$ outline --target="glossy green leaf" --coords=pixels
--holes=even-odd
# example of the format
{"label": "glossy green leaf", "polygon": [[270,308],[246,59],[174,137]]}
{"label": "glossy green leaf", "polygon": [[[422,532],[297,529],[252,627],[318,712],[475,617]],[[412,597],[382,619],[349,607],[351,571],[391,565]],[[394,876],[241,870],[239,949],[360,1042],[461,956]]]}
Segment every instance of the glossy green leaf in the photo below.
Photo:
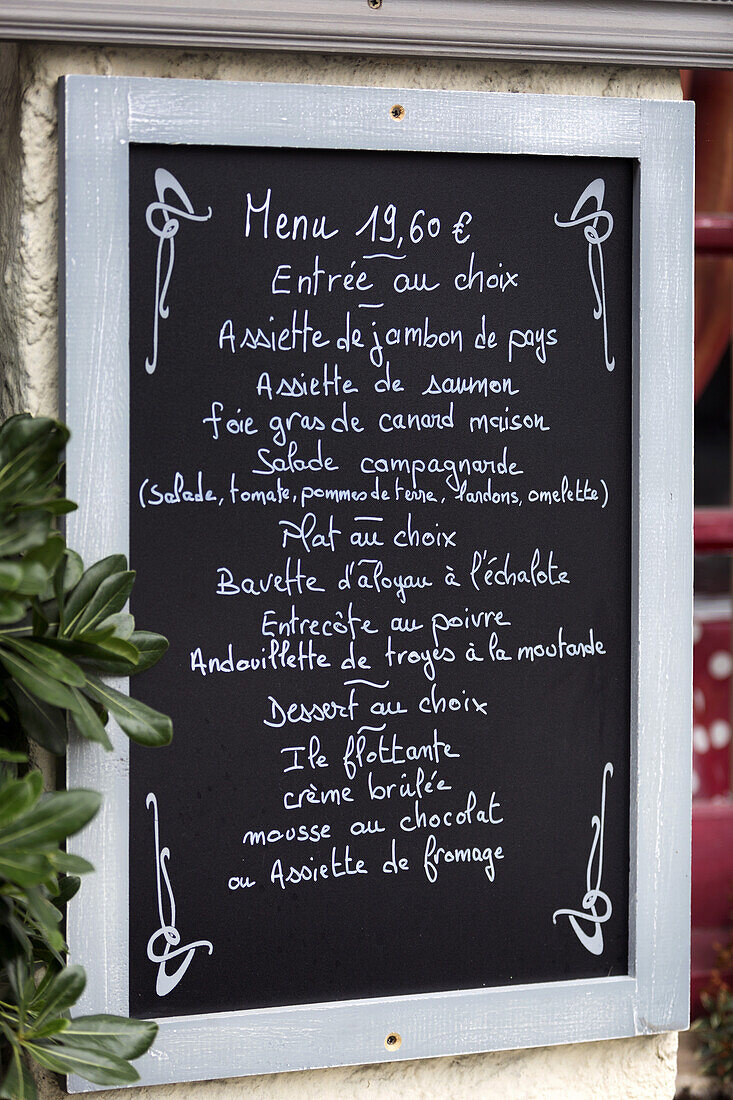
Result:
{"label": "glossy green leaf", "polygon": [[57,871],[67,874],[75,875],[88,873],[94,870],[93,865],[85,859],[77,855],[61,850],[51,854],[52,861]]}
{"label": "glossy green leaf", "polygon": [[0,648],[0,662],[19,684],[34,695],[53,706],[75,710],[77,704],[70,688],[56,680],[52,677],[24,659],[6,649]]}
{"label": "glossy green leaf", "polygon": [[87,630],[92,631],[108,616],[122,610],[128,599],[133,586],[135,575],[133,571],[128,571],[111,575],[103,581],[71,629],[72,636],[82,636]]}
{"label": "glossy green leaf", "polygon": [[23,1061],[19,1049],[13,1048],[8,1069],[0,1089],[0,1096],[5,1100],[37,1100],[36,1086],[32,1076]]}
{"label": "glossy green leaf", "polygon": [[[44,645],[57,651],[78,662],[86,669],[102,675],[127,676],[137,669],[137,664],[132,662],[125,656],[119,655],[114,651],[119,648],[126,654],[126,643],[120,639],[108,638],[98,644],[93,644],[79,638],[55,637],[48,636],[38,640]],[[115,649],[106,648],[111,640]],[[134,648],[134,656],[138,658],[138,650]]]}
{"label": "glossy green leaf", "polygon": [[78,584],[84,573],[84,567],[82,558],[77,552],[67,547],[65,553],[64,592],[68,592]]}
{"label": "glossy green leaf", "polygon": [[24,617],[28,610],[27,604],[23,601],[15,597],[4,594],[0,594],[0,624],[5,625],[9,625],[20,622]]}
{"label": "glossy green leaf", "polygon": [[41,455],[45,455],[49,462],[56,463],[70,436],[68,428],[59,422],[47,417],[33,416],[29,413],[23,412],[10,416],[0,427],[0,476],[5,476],[13,460],[33,449]]}
{"label": "glossy green leaf", "polygon": [[135,631],[130,637],[130,641],[136,648],[140,655],[134,674],[144,671],[156,664],[165,654],[169,646],[168,640],[163,635],[145,631]]}
{"label": "glossy green leaf", "polygon": [[14,821],[11,825],[0,831],[0,855],[4,856],[9,849],[28,849],[49,847],[54,845],[77,832],[94,817],[101,803],[101,797],[97,792],[81,789],[51,793],[37,806]]}
{"label": "glossy green leaf", "polygon": [[27,889],[45,882],[54,871],[48,855],[25,850],[5,852],[0,848],[0,875],[9,881]]}
{"label": "glossy green leaf", "polygon": [[19,683],[15,683],[9,688],[16,706],[20,722],[28,737],[55,755],[63,756],[66,750],[67,732],[64,711],[47,704],[28,691]]}
{"label": "glossy green leaf", "polygon": [[65,545],[63,536],[58,532],[52,532],[44,544],[26,554],[26,561],[41,564],[49,576],[53,574],[63,556]]}
{"label": "glossy green leaf", "polygon": [[87,632],[87,639],[91,641],[96,641],[98,634],[99,638],[111,635],[124,640],[128,640],[134,629],[135,623],[134,617],[128,612],[121,611],[109,616],[100,623],[92,636]]}
{"label": "glossy green leaf", "polygon": [[[29,913],[39,924],[51,930],[55,929],[60,924],[61,915],[58,909],[48,898],[44,888],[35,887],[26,892],[26,905]],[[63,940],[60,945],[63,946]]]}
{"label": "glossy green leaf", "polygon": [[[59,881],[59,893],[54,899],[54,904],[62,910],[67,902],[76,895],[81,886],[81,879],[73,874],[65,874]],[[92,870],[94,869],[89,863],[87,867]],[[54,854],[53,858],[55,863],[56,858]]]}
{"label": "glossy green leaf", "polygon": [[56,1035],[67,1030],[70,1023],[69,1019],[64,1017],[54,1019],[47,1022],[40,1028],[33,1027],[32,1036],[36,1040]]}
{"label": "glossy green leaf", "polygon": [[86,976],[82,966],[65,966],[51,981],[42,992],[42,995],[37,994],[31,1003],[32,1009],[37,1013],[35,1022],[36,1026],[40,1026],[47,1020],[67,1010],[76,1003],[83,992],[86,985]]}
{"label": "glossy green leaf", "polygon": [[71,660],[62,654],[34,640],[27,640],[23,638],[6,636],[3,640],[5,645],[15,650],[21,657],[52,677],[70,686],[79,687],[84,684],[85,678],[81,669]]}
{"label": "glossy green leaf", "polygon": [[28,914],[36,922],[45,942],[52,951],[61,953],[67,946],[59,928],[62,917],[57,907],[36,887],[26,891],[26,906]]}
{"label": "glossy green leaf", "polygon": [[43,566],[39,563],[30,562],[26,559],[23,564],[21,577],[15,591],[21,595],[38,595],[42,593],[47,585],[48,575]]}
{"label": "glossy green leaf", "polygon": [[60,466],[55,463],[39,464],[28,467],[24,476],[14,485],[9,493],[3,493],[0,488],[0,506],[7,510],[11,508],[14,513],[33,510],[46,512],[48,502],[54,502],[60,498],[61,492],[58,477]]}
{"label": "glossy green leaf", "polygon": [[56,603],[56,619],[59,623],[59,629],[62,633],[65,626],[65,594],[70,591],[79,583],[84,571],[82,559],[77,553],[67,548],[55,571],[53,581],[53,587]]}
{"label": "glossy green leaf", "polygon": [[23,553],[44,544],[48,537],[51,527],[51,515],[33,513],[17,516],[6,520],[0,530],[0,557],[5,557]]}
{"label": "glossy green leaf", "polygon": [[[39,601],[44,602],[51,601],[54,596],[54,589],[53,582],[55,573],[64,554],[65,542],[59,532],[52,531],[44,544],[36,549],[28,552],[25,557],[27,561],[36,562],[42,566],[46,572],[47,582],[43,589],[39,594]],[[48,617],[44,611],[44,618]]]}
{"label": "glossy green leaf", "polygon": [[20,562],[14,561],[4,561],[0,558],[0,588],[9,591],[15,591],[23,578],[23,568]]}
{"label": "glossy green leaf", "polygon": [[6,421],[0,434],[0,500],[11,498],[22,490],[27,491],[37,484],[47,484],[49,475],[53,476],[58,468],[59,457],[69,437],[68,428],[47,418],[29,416],[22,414]]}
{"label": "glossy green leaf", "polygon": [[100,1051],[92,1051],[72,1046],[67,1031],[56,1038],[26,1044],[30,1053],[39,1063],[56,1072],[63,1073],[76,1073],[93,1082],[102,1085],[118,1085],[131,1084],[139,1080],[139,1074],[128,1062],[114,1055]]}
{"label": "glossy green leaf", "polygon": [[105,727],[87,698],[77,689],[73,689],[78,705],[74,713],[69,712],[69,720],[72,729],[88,740],[100,743],[107,751],[111,751],[113,746],[107,734]]}
{"label": "glossy green leaf", "polygon": [[74,501],[58,496],[49,496],[45,494],[40,494],[37,498],[28,500],[17,506],[19,510],[27,509],[32,510],[42,509],[52,515],[65,515],[77,510],[78,506]]}
{"label": "glossy green leaf", "polygon": [[10,779],[4,782],[0,788],[0,829],[11,823],[37,803],[42,791],[42,777],[40,771],[32,770],[20,779]]}
{"label": "glossy green leaf", "polygon": [[158,1032],[158,1026],[153,1022],[129,1019],[111,1015],[93,1015],[79,1017],[71,1021],[67,1033],[68,1039],[81,1047],[97,1048],[101,1044],[110,1052],[124,1059],[138,1058],[150,1048]]}
{"label": "glossy green leaf", "polygon": [[0,504],[9,504],[20,501],[21,505],[40,488],[44,489],[43,497],[46,495],[50,465],[43,458],[42,452],[38,449],[31,447],[15,456],[0,470]]}
{"label": "glossy green leaf", "polygon": [[38,1005],[42,1004],[46,991],[57,975],[63,968],[66,964],[62,962],[57,964],[49,965],[46,969],[39,983],[37,984],[35,993],[30,1003],[30,1007],[35,1010]]}
{"label": "glossy green leaf", "polygon": [[99,647],[109,654],[112,659],[116,657],[128,662],[132,666],[136,668],[140,656],[139,651],[132,642],[113,635],[97,643]]}
{"label": "glossy green leaf", "polygon": [[162,746],[168,744],[172,737],[172,723],[171,719],[133,698],[117,691],[93,677],[87,677],[86,692],[108,709],[115,717],[123,731],[132,739],[142,744],[153,746]]}
{"label": "glossy green leaf", "polygon": [[5,969],[8,982],[12,991],[20,1018],[25,1018],[26,1002],[30,999],[27,995],[32,976],[29,970],[28,964],[24,958],[18,957],[7,964]]}
{"label": "glossy green leaf", "polygon": [[77,584],[67,597],[64,608],[65,632],[72,632],[85,609],[94,596],[103,581],[115,574],[127,572],[127,562],[125,556],[117,554],[109,556],[95,563],[86,570]]}

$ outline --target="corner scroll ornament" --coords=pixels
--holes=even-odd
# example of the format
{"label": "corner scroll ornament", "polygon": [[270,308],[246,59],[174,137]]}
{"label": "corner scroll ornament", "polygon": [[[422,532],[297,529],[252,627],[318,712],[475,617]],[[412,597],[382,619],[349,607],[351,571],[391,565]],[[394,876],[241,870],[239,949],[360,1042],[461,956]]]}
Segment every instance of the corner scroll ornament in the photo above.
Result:
{"label": "corner scroll ornament", "polygon": [[[605,192],[605,181],[601,178],[597,178],[588,185],[578,199],[572,212],[570,220],[562,221],[556,212],[554,219],[556,226],[566,228],[584,225],[583,233],[588,243],[588,267],[596,302],[593,313],[594,319],[602,320],[603,328],[605,366],[609,371],[613,371],[615,366],[615,357],[609,358],[606,304],[605,272],[602,245],[611,235],[614,224],[612,214],[603,208]],[[580,213],[591,199],[596,206],[588,213]],[[600,232],[598,226],[602,219],[605,223],[605,230]]]}
{"label": "corner scroll ornament", "polygon": [[[606,789],[608,778],[614,775],[612,762],[606,762],[603,773],[600,815],[594,815],[591,822],[594,835],[586,871],[586,893],[582,901],[582,910],[558,909],[553,914],[553,925],[559,916],[567,916],[573,929],[581,944],[593,955],[601,955],[604,949],[602,925],[611,917],[613,910],[611,900],[601,888],[603,865],[603,848],[606,806]],[[580,921],[590,925],[593,931],[589,932],[582,927]],[[603,904],[603,910],[598,913],[598,902]],[[594,880],[594,864],[597,867]]]}
{"label": "corner scroll ornament", "polygon": [[[145,366],[149,374],[154,373],[157,365],[159,326],[160,319],[168,319],[169,309],[166,299],[175,260],[175,237],[180,227],[180,219],[201,222],[209,220],[213,211],[209,206],[206,214],[196,214],[187,193],[173,174],[166,169],[158,168],[155,172],[155,185],[158,201],[149,204],[146,210],[146,222],[152,233],[158,237],[152,358],[146,358]],[[166,191],[172,191],[181,203],[181,208],[166,201]],[[167,269],[161,285],[164,246],[168,244]],[[162,223],[156,224],[155,217],[162,213]]]}
{"label": "corner scroll ornament", "polygon": [[[190,965],[198,948],[207,948],[209,956],[214,952],[212,942],[202,940],[180,945],[181,936],[176,927],[176,906],[168,871],[167,862],[170,857],[170,848],[160,848],[158,803],[155,794],[149,793],[146,799],[146,808],[153,807],[156,857],[156,875],[158,910],[160,926],[149,938],[147,946],[147,956],[150,961],[158,964],[158,971],[156,981],[156,993],[160,998],[168,995],[180,982]],[[172,974],[167,971],[168,961],[179,957],[183,956],[176,970]],[[167,896],[169,914],[166,920],[163,892],[163,885]],[[165,941],[161,952],[156,951],[156,943],[161,937]]]}

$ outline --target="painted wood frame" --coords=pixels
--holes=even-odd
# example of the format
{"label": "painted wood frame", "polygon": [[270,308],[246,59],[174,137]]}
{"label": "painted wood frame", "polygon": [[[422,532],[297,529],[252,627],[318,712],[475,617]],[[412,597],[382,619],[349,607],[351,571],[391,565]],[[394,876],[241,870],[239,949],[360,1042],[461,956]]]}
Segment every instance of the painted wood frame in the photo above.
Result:
{"label": "painted wood frame", "polygon": [[21,0],[4,0],[0,14],[0,37],[141,45],[191,46],[312,50],[331,52],[494,58],[727,68],[733,59],[732,0],[515,0],[379,0],[312,0],[307,6],[295,0],[271,4],[264,0],[220,0],[213,11],[207,5],[168,0]]}
{"label": "painted wood frame", "polygon": [[[67,465],[68,493],[81,507],[68,521],[68,540],[88,561],[126,549],[128,542],[128,144],[132,142],[483,152],[511,154],[628,157],[638,162],[635,245],[632,551],[632,762],[629,972],[627,976],[163,1019],[154,1048],[138,1063],[143,1084],[150,1084],[621,1037],[685,1028],[688,1020],[691,755],[692,550],[692,363],[693,107],[685,103],[589,98],[69,76],[61,82],[61,338],[66,418],[74,434]],[[127,740],[115,729],[112,755],[84,742],[69,748],[68,784],[95,788],[104,794],[104,812],[69,846],[97,866],[68,915],[71,962],[85,964],[89,980],[79,1011],[127,1013]],[[384,1038],[395,1029],[403,1038],[401,1049],[387,1053]],[[397,127],[389,113],[396,98],[406,107],[406,118]],[[90,1090],[88,1083],[71,1078],[71,1091]]]}

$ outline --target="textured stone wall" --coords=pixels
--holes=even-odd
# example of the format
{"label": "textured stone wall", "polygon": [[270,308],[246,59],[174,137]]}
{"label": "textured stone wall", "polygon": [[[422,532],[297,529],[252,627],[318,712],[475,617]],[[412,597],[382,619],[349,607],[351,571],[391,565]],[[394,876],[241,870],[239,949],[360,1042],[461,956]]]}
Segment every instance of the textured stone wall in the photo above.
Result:
{"label": "textured stone wall", "polygon": [[20,122],[20,90],[18,48],[12,44],[0,44],[0,417],[4,417],[19,408],[22,402],[22,378],[19,318],[22,312],[20,301],[20,273],[21,157]]}
{"label": "textured stone wall", "polygon": [[[0,401],[5,412],[22,408],[49,415],[58,411],[57,223],[58,213],[56,83],[61,75],[72,73],[294,82],[679,99],[680,89],[677,71],[581,65],[503,63],[262,52],[84,48],[53,44],[0,45],[0,270],[4,279],[0,304]],[[607,1042],[223,1081],[143,1090],[145,1100],[233,1100],[266,1097],[270,1100],[508,1100],[659,1100],[674,1095],[676,1035],[663,1035]],[[43,1100],[57,1100],[62,1094],[50,1076],[42,1081]],[[141,1094],[114,1091],[111,1100],[133,1100]]]}

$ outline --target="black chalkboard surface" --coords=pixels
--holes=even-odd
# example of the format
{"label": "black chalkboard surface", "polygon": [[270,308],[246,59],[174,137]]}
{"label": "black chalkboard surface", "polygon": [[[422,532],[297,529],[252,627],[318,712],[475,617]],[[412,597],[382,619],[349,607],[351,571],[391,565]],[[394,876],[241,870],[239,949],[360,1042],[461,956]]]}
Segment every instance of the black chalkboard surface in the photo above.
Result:
{"label": "black chalkboard surface", "polygon": [[130,1013],[165,1016],[628,973],[630,723],[632,162],[621,159],[130,145],[130,549],[137,578],[132,611],[172,641],[166,660],[131,683],[136,696],[174,716],[174,743],[160,752],[133,750],[130,781]]}

